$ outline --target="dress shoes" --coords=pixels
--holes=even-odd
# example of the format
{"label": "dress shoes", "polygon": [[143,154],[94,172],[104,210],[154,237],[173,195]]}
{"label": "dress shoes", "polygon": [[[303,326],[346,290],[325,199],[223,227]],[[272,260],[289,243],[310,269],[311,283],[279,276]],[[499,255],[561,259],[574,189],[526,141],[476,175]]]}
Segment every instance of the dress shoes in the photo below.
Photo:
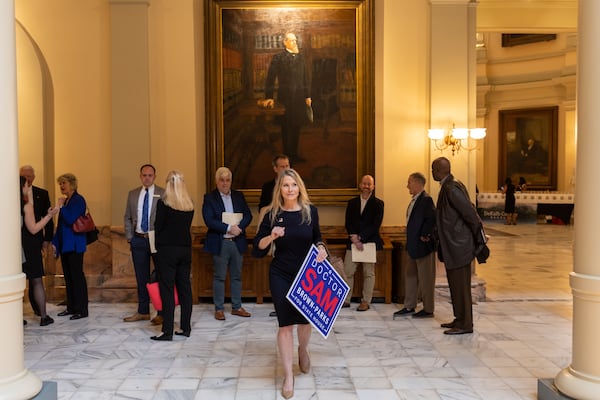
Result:
{"label": "dress shoes", "polygon": [[54,323],[54,319],[47,315],[45,317],[41,318],[40,326],[46,326],[51,324]]}
{"label": "dress shoes", "polygon": [[473,333],[473,329],[468,330],[454,327],[443,332],[444,334],[449,335],[454,335],[469,334]]}
{"label": "dress shoes", "polygon": [[163,321],[163,319],[162,315],[156,315],[153,319],[152,317],[151,324],[154,325],[162,325]]}
{"label": "dress shoes", "polygon": [[144,314],[136,313],[132,315],[124,318],[123,319],[124,322],[134,322],[144,320],[149,320],[150,318],[149,314]]}
{"label": "dress shoes", "polygon": [[222,321],[226,319],[223,310],[218,310],[217,312],[216,310],[214,316],[216,320],[218,320]]}
{"label": "dress shoes", "polygon": [[58,313],[57,316],[62,316],[60,317],[64,316],[73,315],[74,313],[70,311],[68,309]]}
{"label": "dress shoes", "polygon": [[162,334],[150,337],[150,339],[157,341],[172,341],[173,337],[172,335],[168,335],[164,333],[160,333]]}
{"label": "dress shoes", "polygon": [[432,313],[424,311],[426,310],[422,310],[412,315],[413,318],[431,318],[435,315]]}
{"label": "dress shoes", "polygon": [[243,307],[238,308],[240,309],[230,311],[232,315],[234,315],[242,317],[251,317],[251,313],[247,312]]}
{"label": "dress shoes", "polygon": [[184,330],[180,331],[175,331],[174,334],[180,336],[190,337],[191,331],[189,330],[187,331]]}
{"label": "dress shoes", "polygon": [[344,302],[342,306],[342,308],[350,308],[351,306],[352,305],[348,302]]}
{"label": "dress shoes", "polygon": [[454,328],[456,324],[456,321],[452,321],[452,322],[447,323],[443,323],[439,326],[442,328]]}
{"label": "dress shoes", "polygon": [[277,316],[277,312],[275,311],[273,311],[269,313],[269,317],[275,317]]}
{"label": "dress shoes", "polygon": [[[285,399],[289,399],[293,397],[294,395],[294,390],[292,385],[292,390],[284,390],[283,386],[282,385],[281,393],[283,398]],[[293,386],[295,383],[293,379]],[[284,382],[285,384],[285,380],[284,378]]]}
{"label": "dress shoes", "polygon": [[401,310],[395,312],[393,315],[394,319],[396,317],[401,317],[406,316],[410,314],[414,314],[415,310],[413,309],[402,308]]}
{"label": "dress shoes", "polygon": [[299,366],[301,372],[307,375],[310,371],[311,364],[310,355],[307,349],[301,355],[301,351],[299,346],[298,350]]}
{"label": "dress shoes", "polygon": [[70,320],[76,320],[89,317],[87,313],[76,313],[72,315],[71,314]]}
{"label": "dress shoes", "polygon": [[356,310],[359,311],[366,311],[370,309],[369,303],[365,302],[366,301],[361,301],[359,305]]}

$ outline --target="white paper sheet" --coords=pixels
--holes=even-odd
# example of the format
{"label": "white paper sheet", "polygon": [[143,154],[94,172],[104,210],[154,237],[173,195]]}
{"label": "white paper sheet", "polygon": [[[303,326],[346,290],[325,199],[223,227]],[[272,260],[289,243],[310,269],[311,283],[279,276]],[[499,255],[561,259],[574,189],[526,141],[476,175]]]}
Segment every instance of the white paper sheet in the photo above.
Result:
{"label": "white paper sheet", "polygon": [[237,213],[223,212],[222,215],[222,222],[228,225],[234,226],[239,224],[241,221],[243,217],[243,213]]}
{"label": "white paper sheet", "polygon": [[363,250],[359,251],[354,244],[351,245],[352,257],[352,261],[355,262],[376,263],[376,247],[375,243],[364,243],[363,246]]}

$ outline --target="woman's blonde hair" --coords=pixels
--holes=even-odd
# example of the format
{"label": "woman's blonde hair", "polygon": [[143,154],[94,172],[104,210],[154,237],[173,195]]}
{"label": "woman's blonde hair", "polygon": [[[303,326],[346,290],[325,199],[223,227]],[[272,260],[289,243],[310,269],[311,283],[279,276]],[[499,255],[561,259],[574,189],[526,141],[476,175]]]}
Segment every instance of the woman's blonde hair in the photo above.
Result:
{"label": "woman's blonde hair", "polygon": [[59,184],[63,182],[68,182],[73,190],[76,191],[78,187],[78,183],[77,179],[74,174],[68,173],[67,173],[60,175],[57,179],[57,183]]}
{"label": "woman's blonde hair", "polygon": [[176,170],[173,170],[168,173],[166,180],[166,187],[162,199],[166,205],[176,210],[183,211],[191,211],[195,208],[193,202],[188,192],[182,173]]}
{"label": "woman's blonde hair", "polygon": [[311,224],[311,211],[310,209],[311,203],[309,199],[305,184],[299,174],[293,169],[288,169],[281,172],[277,179],[273,194],[272,202],[267,212],[271,212],[270,218],[272,227],[274,225],[277,215],[283,211],[283,197],[281,193],[283,184],[283,179],[286,175],[295,181],[299,188],[298,203],[301,209],[302,219],[302,223]]}

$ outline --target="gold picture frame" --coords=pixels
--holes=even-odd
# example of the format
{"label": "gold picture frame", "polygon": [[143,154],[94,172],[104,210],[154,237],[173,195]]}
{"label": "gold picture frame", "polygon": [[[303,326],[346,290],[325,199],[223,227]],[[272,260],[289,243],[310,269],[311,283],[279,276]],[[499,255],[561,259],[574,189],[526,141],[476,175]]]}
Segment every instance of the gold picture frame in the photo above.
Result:
{"label": "gold picture frame", "polygon": [[262,183],[275,178],[271,163],[273,157],[284,152],[285,140],[283,130],[286,111],[275,94],[275,108],[264,107],[266,81],[273,55],[284,51],[283,40],[289,32],[296,34],[301,54],[305,61],[313,108],[305,110],[308,122],[301,126],[297,145],[298,155],[291,159],[292,167],[300,173],[307,186],[312,201],[316,204],[341,205],[356,194],[358,181],[363,174],[374,174],[374,0],[287,1],[273,0],[240,1],[228,0],[206,0],[204,9],[205,21],[206,97],[206,133],[207,191],[215,187],[214,171],[223,164],[233,171],[233,187],[244,192],[248,203],[257,204]]}

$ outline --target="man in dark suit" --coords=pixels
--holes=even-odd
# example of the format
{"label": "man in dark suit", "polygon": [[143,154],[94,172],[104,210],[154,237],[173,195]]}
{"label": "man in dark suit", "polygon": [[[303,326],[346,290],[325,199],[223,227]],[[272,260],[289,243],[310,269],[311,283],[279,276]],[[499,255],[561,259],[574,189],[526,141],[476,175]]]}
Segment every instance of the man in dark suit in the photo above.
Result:
{"label": "man in dark suit", "polygon": [[[290,164],[288,156],[281,154],[277,154],[273,159],[272,163],[273,169],[275,173],[275,177],[271,180],[264,183],[262,187],[258,206],[259,212],[259,217],[258,226],[261,223],[265,213],[266,207],[269,206],[272,201],[272,197],[277,178],[281,172],[290,168]],[[275,311],[271,311],[269,316],[274,317],[277,315]]]}
{"label": "man in dark suit", "polygon": [[[35,221],[38,222],[47,214],[51,204],[48,191],[42,188],[33,185],[33,181],[35,180],[35,173],[34,168],[30,165],[25,165],[20,168],[20,176],[24,177],[28,184],[32,186],[33,201]],[[39,242],[39,248],[40,252],[48,248],[53,238],[54,232],[54,223],[52,218],[46,225],[46,226],[35,235],[36,238]],[[40,311],[33,297],[32,287],[29,287],[28,296],[33,310],[36,315],[40,316]]]}
{"label": "man in dark suit", "polygon": [[276,79],[278,84],[277,91],[277,101],[285,107],[285,112],[281,119],[282,131],[283,152],[289,156],[292,163],[306,161],[297,153],[301,127],[310,121],[306,111],[312,104],[308,82],[308,76],[304,57],[299,51],[296,37],[294,33],[286,33],[283,42],[285,48],[283,52],[274,55],[270,63],[265,84],[265,100],[260,103],[267,108],[273,108],[275,104],[274,96]]}
{"label": "man in dark suit", "polygon": [[[424,189],[426,179],[423,174],[416,172],[409,175],[407,186],[412,197],[407,210],[406,247],[409,257],[408,264],[406,268],[404,306],[401,310],[394,313],[394,317],[412,314],[413,318],[432,318],[434,313],[435,274],[436,270],[435,259],[435,241],[434,237],[435,219],[435,207],[432,199]],[[423,303],[423,309],[415,313],[418,295],[420,295]]]}
{"label": "man in dark suit", "polygon": [[443,332],[448,335],[469,334],[473,332],[472,300],[471,291],[471,265],[475,256],[476,238],[480,233],[481,225],[479,217],[464,185],[459,181],[455,180],[451,172],[450,161],[444,157],[439,157],[432,162],[432,173],[434,180],[440,182],[441,188],[438,197],[436,209],[436,216],[437,234],[439,238],[438,257],[445,265],[447,277],[453,308],[454,318],[452,322],[442,324],[442,328],[450,328]]}
{"label": "man in dark suit", "polygon": [[202,210],[203,218],[208,230],[204,245],[204,250],[212,254],[214,267],[213,288],[213,299],[215,307],[215,320],[225,320],[224,309],[225,283],[228,267],[230,276],[232,310],[230,314],[249,318],[251,314],[244,309],[241,302],[243,253],[247,250],[247,242],[245,231],[252,219],[252,215],[243,193],[231,189],[232,174],[228,167],[219,167],[215,173],[216,189],[204,195]]}
{"label": "man in dark suit", "polygon": [[[344,269],[349,287],[349,291],[344,303],[344,307],[349,307],[354,283],[354,275],[359,263],[352,261],[352,244],[359,251],[363,251],[365,243],[374,243],[377,250],[383,250],[383,242],[379,233],[383,218],[384,210],[384,202],[373,195],[375,186],[373,177],[369,175],[363,176],[359,185],[360,195],[348,201],[345,216],[345,226],[349,236],[344,263]],[[370,308],[375,280],[375,263],[362,262],[363,284],[362,299],[356,311],[365,311]]]}
{"label": "man in dark suit", "polygon": [[[157,203],[164,192],[164,189],[154,184],[156,173],[155,167],[149,163],[140,167],[140,178],[142,185],[129,192],[124,216],[124,223],[125,235],[130,247],[136,277],[138,300],[138,311],[132,315],[124,318],[124,322],[132,322],[150,319],[150,301],[146,285],[150,280],[150,267],[151,259],[156,264],[155,255],[151,251],[148,232],[154,230]],[[162,316],[160,312],[150,321],[154,325],[162,325]]]}

